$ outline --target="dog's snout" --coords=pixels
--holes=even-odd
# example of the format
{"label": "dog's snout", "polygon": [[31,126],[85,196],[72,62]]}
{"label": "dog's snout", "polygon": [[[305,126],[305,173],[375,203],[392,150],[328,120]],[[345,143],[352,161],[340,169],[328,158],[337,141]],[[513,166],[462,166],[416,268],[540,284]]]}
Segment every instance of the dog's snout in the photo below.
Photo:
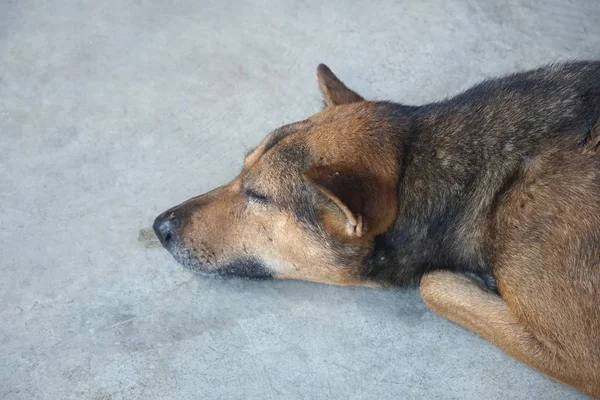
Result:
{"label": "dog's snout", "polygon": [[177,216],[175,212],[167,212],[158,216],[155,220],[153,226],[153,230],[163,246],[167,248],[171,245],[177,241],[177,229],[179,225],[179,221]]}

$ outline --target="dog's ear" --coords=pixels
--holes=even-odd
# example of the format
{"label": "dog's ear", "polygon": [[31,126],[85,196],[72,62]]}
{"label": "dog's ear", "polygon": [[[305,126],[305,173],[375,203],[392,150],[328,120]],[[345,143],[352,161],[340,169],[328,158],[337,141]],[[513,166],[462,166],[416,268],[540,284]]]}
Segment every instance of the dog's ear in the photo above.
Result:
{"label": "dog's ear", "polygon": [[365,100],[361,96],[344,85],[344,83],[339,80],[327,66],[323,64],[319,64],[317,68],[317,76],[320,88],[323,95],[326,107],[331,107],[336,105],[357,102]]}
{"label": "dog's ear", "polygon": [[358,179],[354,175],[345,173],[334,167],[328,166],[317,166],[311,168],[303,174],[303,179],[324,196],[325,202],[317,202],[317,207],[320,211],[325,224],[330,228],[348,236],[355,237],[361,237],[365,228],[361,211],[363,207],[362,191]]}
{"label": "dog's ear", "polygon": [[[322,195],[316,206],[319,211],[322,222],[327,229],[346,237],[361,237],[379,234],[386,230],[395,218],[397,205],[396,194],[394,188],[383,188],[381,183],[375,177],[365,174],[346,170],[342,167],[330,166],[313,166],[303,174],[304,181],[308,183]],[[386,210],[392,210],[391,214]]]}

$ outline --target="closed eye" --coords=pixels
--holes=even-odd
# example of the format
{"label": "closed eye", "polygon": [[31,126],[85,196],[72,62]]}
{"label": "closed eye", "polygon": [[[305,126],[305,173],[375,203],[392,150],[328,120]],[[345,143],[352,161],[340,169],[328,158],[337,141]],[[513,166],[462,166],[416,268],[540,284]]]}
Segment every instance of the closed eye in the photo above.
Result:
{"label": "closed eye", "polygon": [[269,203],[273,200],[269,196],[258,193],[251,189],[247,188],[244,191],[245,196],[252,200],[262,203]]}

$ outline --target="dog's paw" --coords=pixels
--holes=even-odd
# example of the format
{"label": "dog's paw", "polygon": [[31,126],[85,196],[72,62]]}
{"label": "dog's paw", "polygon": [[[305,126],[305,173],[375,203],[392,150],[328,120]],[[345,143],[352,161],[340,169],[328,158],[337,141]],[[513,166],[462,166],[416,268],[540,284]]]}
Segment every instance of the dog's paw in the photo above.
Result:
{"label": "dog's paw", "polygon": [[462,273],[475,283],[482,289],[490,293],[499,294],[497,284],[495,279],[491,272],[485,271],[467,271]]}

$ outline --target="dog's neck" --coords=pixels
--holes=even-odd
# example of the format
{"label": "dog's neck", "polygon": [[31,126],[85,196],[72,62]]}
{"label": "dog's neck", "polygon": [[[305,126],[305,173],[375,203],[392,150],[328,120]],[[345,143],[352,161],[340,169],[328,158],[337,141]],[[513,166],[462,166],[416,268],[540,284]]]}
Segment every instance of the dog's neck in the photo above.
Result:
{"label": "dog's neck", "polygon": [[488,232],[473,232],[473,240],[466,246],[461,245],[469,234],[460,228],[461,224],[466,227],[469,221],[474,221],[477,211],[472,208],[473,200],[482,172],[475,154],[474,144],[456,138],[452,141],[452,135],[440,137],[440,127],[448,126],[449,120],[425,107],[411,110],[411,122],[409,130],[398,135],[401,150],[399,158],[398,199],[399,203],[397,219],[389,230],[375,238],[373,251],[363,263],[363,275],[382,283],[403,284],[416,283],[422,274],[433,269],[448,268],[485,269],[486,261],[482,255],[482,243],[477,236],[483,236]]}
{"label": "dog's neck", "polygon": [[[513,116],[521,111],[519,101],[512,103],[508,109],[497,110],[493,101],[486,97],[486,103],[475,94],[468,92],[453,99],[421,107],[408,107],[397,105],[393,115],[400,115],[403,132],[398,132],[400,175],[398,181],[398,217],[388,231],[375,238],[373,251],[363,261],[362,272],[365,277],[389,284],[415,284],[425,272],[435,269],[489,271],[493,234],[491,227],[492,217],[503,193],[512,187],[512,182],[526,170],[526,164],[538,154],[540,146],[549,146],[559,141],[562,147],[579,144],[585,136],[572,134],[566,135],[561,127],[566,122],[559,119],[546,118],[543,122],[544,126],[525,125]],[[409,131],[405,130],[407,117],[411,121]],[[554,125],[557,135],[549,137]],[[552,115],[548,110],[541,115]]]}

